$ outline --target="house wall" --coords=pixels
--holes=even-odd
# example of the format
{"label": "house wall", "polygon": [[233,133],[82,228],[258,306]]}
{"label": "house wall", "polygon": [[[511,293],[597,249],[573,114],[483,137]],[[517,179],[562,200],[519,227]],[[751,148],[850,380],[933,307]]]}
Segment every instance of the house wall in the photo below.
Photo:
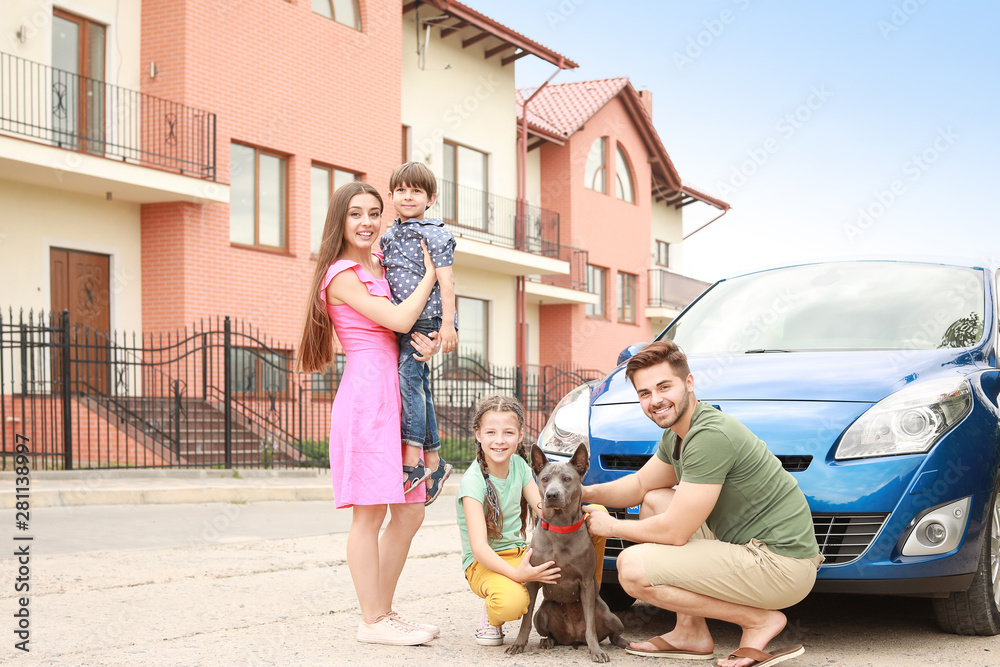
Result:
{"label": "house wall", "polygon": [[526,164],[526,191],[525,196],[530,205],[541,206],[541,149],[536,149],[528,151],[528,156]]}
{"label": "house wall", "polygon": [[[454,270],[457,293],[463,296],[488,300],[489,332],[488,351],[490,363],[505,366],[512,366],[516,364],[516,341],[514,336],[516,319],[515,277],[481,270],[468,266],[456,265]],[[460,321],[458,336],[462,339],[462,325]]]}
{"label": "house wall", "polygon": [[142,208],[143,260],[147,331],[175,328],[207,315],[226,314],[247,320],[290,345],[296,344],[315,262],[310,257],[310,172],[313,161],[356,172],[382,190],[400,158],[400,8],[396,3],[361,2],[362,31],[358,31],[313,13],[309,2],[258,2],[250,13],[239,0],[143,0],[141,68],[157,63],[157,77],[143,79],[143,91],[217,113],[218,180],[229,183],[230,143],[234,141],[287,155],[287,248],[277,253],[231,245],[228,204],[149,204]]}
{"label": "house wall", "polygon": [[669,270],[675,273],[683,273],[683,231],[682,210],[665,203],[654,203],[651,208],[650,267],[656,267],[657,240],[665,241],[670,244],[669,253]]}
{"label": "house wall", "polygon": [[140,217],[138,205],[29,185],[0,180],[0,200],[3,212],[0,224],[0,282],[3,286],[3,298],[0,307],[13,309],[16,317],[18,310],[49,310],[51,306],[50,251],[52,247],[104,254],[110,256],[110,324],[112,328],[138,332],[141,328],[142,292]]}
{"label": "house wall", "polygon": [[[67,163],[51,169],[51,177],[40,185],[0,179],[0,283],[4,286],[1,307],[17,310],[49,310],[51,306],[50,269],[50,248],[55,247],[110,255],[110,314],[112,327],[138,330],[142,323],[139,205],[69,192],[60,188],[63,169],[69,169],[74,152],[66,151]],[[61,9],[105,25],[105,82],[133,89],[139,86],[139,43],[140,3],[120,3],[113,0],[70,0],[56,5]],[[0,51],[47,66],[52,62],[53,2],[34,0],[7,0],[0,15]],[[30,91],[24,87],[9,92],[12,100],[29,99]],[[19,29],[24,37],[23,43],[17,36]]]}
{"label": "house wall", "polygon": [[[649,251],[651,234],[651,171],[645,146],[619,98],[615,98],[594,115],[564,146],[546,145],[541,148],[541,206],[561,212],[561,242],[589,250],[589,264],[607,268],[606,318],[588,317],[584,305],[553,305],[540,307],[540,364],[551,364],[572,362],[589,368],[610,369],[621,350],[632,343],[649,340],[650,324],[643,314],[647,296],[648,270],[652,263]],[[601,136],[609,137],[606,164],[608,170],[607,195],[584,188],[585,167],[591,144]],[[636,204],[616,199],[614,185],[615,147],[618,142],[623,146],[631,163]],[[617,317],[616,284],[619,270],[636,275],[635,323],[619,322]]]}
{"label": "house wall", "polygon": [[[106,26],[106,45],[105,82],[135,90],[139,89],[140,73],[140,20],[142,3],[116,0],[63,0],[55,4],[49,0],[3,0],[3,10],[0,14],[0,50],[38,63],[48,64],[52,63],[52,23],[53,7],[81,16]],[[21,42],[16,35],[23,26],[25,41]]]}
{"label": "house wall", "polygon": [[[484,58],[488,38],[465,49],[461,48],[462,30],[441,40],[439,29],[433,27],[421,70],[417,50],[415,12],[403,16],[401,72],[402,123],[411,127],[411,159],[425,162],[440,179],[443,167],[443,144],[446,140],[488,153],[490,193],[514,199],[517,193],[516,170],[516,142],[514,65],[502,66],[500,57]],[[422,11],[426,18],[433,8],[423,6]],[[419,45],[424,49],[424,32],[421,30]]]}
{"label": "house wall", "polygon": [[[471,33],[460,31],[442,40],[439,28],[432,28],[423,61],[418,57],[415,12],[403,16],[402,34],[401,85],[402,124],[410,128],[409,159],[426,163],[440,179],[443,174],[443,145],[446,140],[488,153],[488,190],[493,195],[515,200],[517,193],[517,167],[514,65],[502,66],[500,57],[484,58],[486,45],[494,42],[488,39],[463,50],[460,42]],[[507,274],[483,271],[473,261],[460,259],[455,265],[456,295],[488,300],[489,304],[489,359],[493,363],[508,367],[516,364],[516,320],[515,279]],[[424,49],[424,32],[420,31],[419,48]],[[430,215],[440,215],[440,209],[433,209]],[[424,18],[432,9],[421,9]],[[460,247],[464,240],[458,237],[457,243]]]}

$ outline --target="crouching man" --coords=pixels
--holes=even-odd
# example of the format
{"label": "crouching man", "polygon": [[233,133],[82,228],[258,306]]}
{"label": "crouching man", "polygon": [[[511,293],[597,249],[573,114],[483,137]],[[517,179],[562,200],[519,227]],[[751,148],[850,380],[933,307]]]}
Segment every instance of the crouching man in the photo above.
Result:
{"label": "crouching man", "polygon": [[758,437],[736,419],[694,398],[694,380],[683,352],[672,341],[652,343],[629,360],[626,370],[646,415],[664,431],[657,451],[639,471],[616,481],[584,487],[583,502],[624,508],[642,502],[639,520],[618,520],[604,513],[588,514],[590,533],[639,543],[622,551],[617,561],[620,584],[633,597],[678,614],[674,629],[647,642],[633,642],[627,650],[632,654],[692,659],[714,657],[714,642],[705,620],[713,617],[742,627],[741,647],[717,664],[723,667],[769,666],[801,654],[804,647],[796,645],[765,653],[764,648],[783,630],[787,618],[779,611],[800,601],[811,591],[822,557],[819,553],[807,500],[792,477]]}

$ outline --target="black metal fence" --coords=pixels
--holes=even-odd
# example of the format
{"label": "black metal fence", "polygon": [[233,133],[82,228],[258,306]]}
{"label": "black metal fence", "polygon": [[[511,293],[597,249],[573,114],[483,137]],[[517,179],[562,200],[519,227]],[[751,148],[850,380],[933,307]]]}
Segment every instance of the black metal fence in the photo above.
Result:
{"label": "black metal fence", "polygon": [[[328,466],[330,414],[343,366],[337,363],[326,373],[293,374],[291,348],[276,342],[254,328],[222,317],[170,334],[123,335],[102,333],[71,321],[65,313],[0,317],[0,469],[11,467],[17,439],[28,439],[34,469],[133,467],[259,467]],[[444,459],[464,465],[475,458],[475,443],[468,426],[477,400],[488,394],[503,393],[518,397],[526,406],[526,441],[536,438],[555,404],[573,387],[600,376],[599,371],[556,367],[502,368],[462,357],[438,356],[431,373]]]}
{"label": "black metal fence", "polygon": [[43,141],[64,148],[165,169],[214,181],[216,175],[216,114],[166,100],[8,54],[0,52],[0,130]]}

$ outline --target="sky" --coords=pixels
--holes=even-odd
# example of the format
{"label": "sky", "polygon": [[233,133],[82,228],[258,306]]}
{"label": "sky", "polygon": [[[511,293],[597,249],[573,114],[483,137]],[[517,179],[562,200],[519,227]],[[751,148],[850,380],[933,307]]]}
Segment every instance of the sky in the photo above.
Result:
{"label": "sky", "polygon": [[[558,73],[552,84],[624,76],[653,95],[653,122],[682,179],[732,204],[731,211],[684,242],[684,273],[708,281],[773,266],[827,258],[890,256],[961,257],[980,263],[1000,263],[1000,232],[992,196],[999,171],[993,161],[1000,152],[1000,42],[992,33],[1000,22],[1000,4],[990,0],[667,0],[465,0],[467,4],[579,64],[579,68]],[[551,64],[530,56],[516,62],[517,87],[537,87],[555,71]],[[696,205],[685,208],[685,234],[715,216],[709,207]]]}

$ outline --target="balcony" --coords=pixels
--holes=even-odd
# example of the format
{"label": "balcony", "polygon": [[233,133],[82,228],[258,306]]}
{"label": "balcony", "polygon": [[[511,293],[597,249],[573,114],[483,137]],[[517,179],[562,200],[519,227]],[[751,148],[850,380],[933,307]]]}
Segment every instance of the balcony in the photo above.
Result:
{"label": "balcony", "polygon": [[216,184],[216,118],[215,114],[79,75],[5,53],[0,53],[0,178],[102,196],[112,192],[115,199],[142,203],[166,201],[228,202],[228,186]]}
{"label": "balcony", "polygon": [[659,268],[649,270],[649,300],[645,310],[645,316],[653,320],[654,327],[664,326],[675,317],[689,304],[703,292],[711,284]]}
{"label": "balcony", "polygon": [[543,305],[562,304],[598,304],[598,295],[587,291],[587,267],[589,259],[588,251],[561,245],[558,256],[569,263],[569,273],[565,275],[540,275],[529,276],[526,285],[526,292],[531,300]]}
{"label": "balcony", "polygon": [[446,179],[438,179],[438,199],[427,215],[443,219],[460,242],[456,248],[456,261],[487,270],[513,275],[548,274],[568,274],[570,270],[568,261],[562,257],[562,248],[559,244],[559,214],[540,207],[520,203],[515,199],[503,197],[477,189],[459,185]]}

